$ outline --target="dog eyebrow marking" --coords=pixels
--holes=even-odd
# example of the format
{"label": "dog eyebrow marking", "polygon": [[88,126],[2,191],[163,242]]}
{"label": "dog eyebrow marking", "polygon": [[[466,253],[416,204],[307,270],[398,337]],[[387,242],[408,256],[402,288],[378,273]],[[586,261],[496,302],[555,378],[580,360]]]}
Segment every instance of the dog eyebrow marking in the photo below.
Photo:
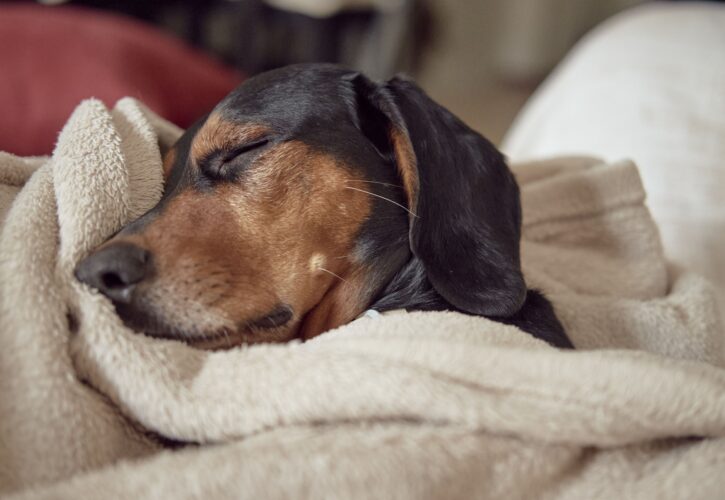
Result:
{"label": "dog eyebrow marking", "polygon": [[196,163],[218,152],[231,151],[247,143],[258,141],[271,132],[268,127],[258,124],[240,125],[224,119],[217,113],[212,113],[193,139],[190,150],[190,155]]}
{"label": "dog eyebrow marking", "polygon": [[176,159],[176,149],[172,147],[167,152],[164,156],[162,166],[164,179],[168,179]]}

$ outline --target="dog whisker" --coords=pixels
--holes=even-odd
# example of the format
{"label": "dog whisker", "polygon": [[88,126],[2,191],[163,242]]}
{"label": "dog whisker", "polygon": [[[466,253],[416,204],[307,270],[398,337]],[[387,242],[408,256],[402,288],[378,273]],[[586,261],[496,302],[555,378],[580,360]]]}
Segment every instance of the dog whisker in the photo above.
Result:
{"label": "dog whisker", "polygon": [[365,183],[376,184],[385,186],[398,188],[402,189],[403,187],[402,186],[389,183],[359,179],[348,179],[350,180],[346,180],[346,182],[361,182]]}
{"label": "dog whisker", "polygon": [[344,282],[347,283],[347,280],[335,273],[324,268],[320,267],[316,268],[331,275],[338,278],[339,279]]}
{"label": "dog whisker", "polygon": [[343,188],[357,191],[368,194],[375,197],[385,200],[401,208],[412,215],[412,216],[417,218],[419,216],[404,206],[390,199],[372,192],[367,191],[350,186],[346,186]]}

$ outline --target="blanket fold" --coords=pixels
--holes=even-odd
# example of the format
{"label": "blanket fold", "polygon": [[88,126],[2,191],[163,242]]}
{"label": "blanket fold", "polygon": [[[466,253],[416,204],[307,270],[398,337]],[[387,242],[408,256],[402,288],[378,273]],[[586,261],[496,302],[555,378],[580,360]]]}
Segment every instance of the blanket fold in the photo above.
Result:
{"label": "blanket fold", "polygon": [[0,152],[0,494],[15,493],[21,498],[95,498],[101,490],[106,498],[237,498],[240,491],[251,498],[454,498],[709,497],[725,488],[725,356],[714,291],[703,278],[668,266],[635,165],[628,161],[606,164],[592,158],[559,158],[514,166],[521,188],[524,215],[522,257],[526,281],[549,296],[577,351],[558,351],[509,325],[457,313],[390,312],[376,318],[365,317],[305,343],[243,347],[217,352],[200,351],[178,342],[148,338],[125,328],[106,299],[73,279],[72,271],[79,258],[159,201],[163,186],[161,154],[181,133],[132,99],[123,99],[111,111],[95,99],[81,103],[66,124],[52,157],[23,159]]}

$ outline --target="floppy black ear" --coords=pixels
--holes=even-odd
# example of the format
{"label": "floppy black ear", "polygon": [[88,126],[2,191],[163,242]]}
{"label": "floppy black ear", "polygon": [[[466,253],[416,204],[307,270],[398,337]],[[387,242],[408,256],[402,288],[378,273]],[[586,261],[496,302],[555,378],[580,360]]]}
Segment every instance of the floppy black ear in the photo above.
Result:
{"label": "floppy black ear", "polygon": [[421,260],[429,280],[437,292],[453,306],[470,313],[489,316],[510,316],[520,309],[526,297],[526,287],[520,268],[520,237],[521,213],[518,186],[501,153],[488,141],[430,98],[415,83],[395,77],[383,85],[357,82],[359,90],[369,89],[369,100],[389,120],[388,132],[396,163],[408,197],[409,209],[415,214],[410,217],[410,242],[412,253]]}

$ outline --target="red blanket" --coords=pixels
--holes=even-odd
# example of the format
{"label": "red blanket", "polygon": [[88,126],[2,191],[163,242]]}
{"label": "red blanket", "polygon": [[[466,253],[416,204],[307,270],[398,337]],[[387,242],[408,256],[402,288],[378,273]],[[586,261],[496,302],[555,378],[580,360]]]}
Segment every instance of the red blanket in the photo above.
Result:
{"label": "red blanket", "polygon": [[145,24],[123,17],[86,9],[17,4],[0,6],[0,118],[0,150],[20,155],[37,155],[51,153],[59,130],[80,100],[96,96],[112,106],[122,96],[137,96],[159,114],[182,127],[186,127],[207,111],[242,80],[239,75],[184,43]]}

